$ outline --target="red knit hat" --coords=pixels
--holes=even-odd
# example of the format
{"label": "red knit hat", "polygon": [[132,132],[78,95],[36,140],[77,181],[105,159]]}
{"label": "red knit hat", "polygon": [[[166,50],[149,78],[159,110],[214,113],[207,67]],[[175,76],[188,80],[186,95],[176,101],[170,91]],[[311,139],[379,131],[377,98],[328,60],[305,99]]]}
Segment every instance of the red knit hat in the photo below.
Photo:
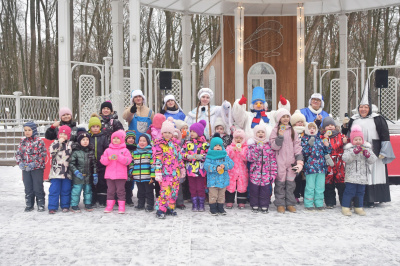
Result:
{"label": "red knit hat", "polygon": [[351,129],[350,137],[351,143],[353,143],[353,139],[356,137],[361,137],[363,141],[364,144],[364,138],[363,134],[362,129],[359,125],[353,125]]}
{"label": "red knit hat", "polygon": [[162,114],[161,113],[157,113],[154,117],[152,123],[153,126],[158,129],[161,129],[163,122],[166,121],[166,117]]}
{"label": "red knit hat", "polygon": [[69,140],[71,136],[71,128],[69,126],[65,125],[64,125],[60,127],[59,126],[58,137],[59,139],[59,134],[61,133],[65,133],[67,136]]}

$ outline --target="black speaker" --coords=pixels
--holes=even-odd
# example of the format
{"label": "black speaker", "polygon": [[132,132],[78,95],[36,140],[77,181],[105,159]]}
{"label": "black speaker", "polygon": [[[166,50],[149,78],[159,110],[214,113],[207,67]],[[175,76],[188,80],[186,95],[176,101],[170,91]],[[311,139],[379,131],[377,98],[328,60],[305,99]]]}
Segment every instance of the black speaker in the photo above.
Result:
{"label": "black speaker", "polygon": [[375,71],[375,87],[378,88],[388,88],[388,70],[387,70],[380,69]]}
{"label": "black speaker", "polygon": [[161,90],[171,90],[172,88],[172,72],[167,71],[163,71],[159,73],[160,89]]}

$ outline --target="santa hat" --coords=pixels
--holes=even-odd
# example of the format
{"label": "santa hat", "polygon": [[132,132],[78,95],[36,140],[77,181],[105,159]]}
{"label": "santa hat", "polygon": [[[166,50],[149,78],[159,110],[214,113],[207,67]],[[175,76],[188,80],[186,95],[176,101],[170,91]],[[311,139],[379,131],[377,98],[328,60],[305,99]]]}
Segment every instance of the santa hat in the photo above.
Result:
{"label": "santa hat", "polygon": [[162,114],[161,113],[157,113],[157,115],[156,113],[153,119],[152,124],[154,127],[155,128],[159,129],[161,128],[164,121],[166,121],[166,117]]}
{"label": "santa hat", "polygon": [[197,123],[195,123],[191,125],[190,130],[191,131],[195,131],[199,137],[204,135],[204,130],[207,124],[208,123],[204,120],[201,120]]}
{"label": "santa hat", "polygon": [[178,109],[182,111],[183,113],[183,111],[179,104],[176,100],[174,95],[170,94],[168,96],[167,94],[164,98],[164,104],[162,108],[164,111],[167,102],[170,100],[173,100],[178,107]]}
{"label": "santa hat", "polygon": [[323,110],[324,106],[324,101],[323,96],[319,93],[315,93],[313,94],[312,94],[309,100],[309,105],[311,105],[311,100],[314,99],[320,99],[321,101],[321,107]]}
{"label": "santa hat", "polygon": [[61,117],[66,114],[67,114],[71,115],[71,119],[72,118],[72,114],[71,110],[67,107],[62,107],[59,111],[59,118],[61,121]]}
{"label": "santa hat", "polygon": [[264,105],[264,109],[265,111],[268,107],[268,103],[266,102],[264,88],[260,87],[256,87],[253,89],[252,96],[252,100],[250,105],[250,109],[254,109],[254,103],[258,101],[261,101]]}
{"label": "santa hat", "polygon": [[239,129],[237,129],[233,134],[233,138],[232,142],[236,144],[235,138],[238,137],[242,137],[243,141],[243,143],[245,143],[247,139],[246,136],[245,132],[243,130]]}
{"label": "santa hat", "polygon": [[173,120],[173,122],[174,122],[177,129],[181,130],[184,126],[188,126],[188,125],[185,121],[181,120]]}
{"label": "santa hat", "polygon": [[306,119],[304,115],[299,111],[301,110],[296,110],[292,116],[291,117],[290,122],[293,127],[297,122],[301,121],[305,124],[306,123]]}
{"label": "santa hat", "polygon": [[175,126],[173,122],[169,119],[167,120],[162,123],[161,132],[162,133],[168,132],[172,134],[175,130]]}
{"label": "santa hat", "polygon": [[283,109],[287,109],[290,113],[290,104],[289,100],[288,100],[281,95],[280,94],[280,99],[278,103],[278,109],[285,108]]}
{"label": "santa hat", "polygon": [[361,137],[363,141],[364,144],[364,136],[362,130],[362,128],[358,125],[353,125],[351,128],[350,139],[352,144],[355,137]]}
{"label": "santa hat", "polygon": [[59,135],[60,133],[64,133],[66,134],[68,139],[70,139],[71,135],[71,128],[69,126],[65,125],[64,125],[60,127],[59,126],[58,136],[57,136],[59,139]]}
{"label": "santa hat", "polygon": [[146,98],[141,90],[132,90],[131,93],[131,98],[130,100],[131,104],[135,104],[134,103],[133,99],[137,96],[141,96],[143,99],[143,105],[146,105]]}
{"label": "santa hat", "polygon": [[207,88],[203,88],[199,90],[198,95],[198,99],[200,100],[203,95],[208,95],[210,97],[210,101],[214,96],[214,92],[211,89]]}

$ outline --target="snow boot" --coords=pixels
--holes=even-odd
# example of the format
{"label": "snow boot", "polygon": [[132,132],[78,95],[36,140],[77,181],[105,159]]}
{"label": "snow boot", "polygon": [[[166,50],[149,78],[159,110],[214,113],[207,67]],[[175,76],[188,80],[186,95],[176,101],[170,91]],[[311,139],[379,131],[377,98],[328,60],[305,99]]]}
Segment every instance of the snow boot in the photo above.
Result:
{"label": "snow boot", "polygon": [[48,210],[49,214],[55,214],[56,212],[56,210],[49,210],[49,212]]}
{"label": "snow boot", "polygon": [[199,210],[199,204],[198,200],[199,202],[199,197],[192,197],[192,211],[194,212],[198,212]]}
{"label": "snow boot", "polygon": [[177,212],[176,212],[172,209],[167,209],[166,214],[166,215],[173,216],[177,216]]}
{"label": "snow boot", "polygon": [[279,213],[283,213],[281,214],[285,213],[285,207],[283,206],[278,206],[277,208],[277,212]]}
{"label": "snow boot", "polygon": [[267,214],[268,212],[268,208],[263,207],[262,209],[261,207],[261,213],[263,214]]}
{"label": "snow boot", "polygon": [[204,207],[205,203],[205,197],[199,197],[198,200],[199,200],[199,204],[198,211],[200,212],[204,212],[205,210],[205,205]]}
{"label": "snow boot", "polygon": [[29,212],[33,210],[34,208],[34,196],[25,195],[26,206],[25,211],[25,212]]}
{"label": "snow boot", "polygon": [[135,210],[140,211],[145,209],[145,206],[143,205],[137,205],[136,207],[135,205]]}
{"label": "snow boot", "polygon": [[254,207],[252,207],[252,212],[254,213],[258,213],[259,212],[259,208],[256,206]]}
{"label": "snow boot", "polygon": [[125,201],[118,201],[118,213],[121,214],[125,214]]}
{"label": "snow boot", "polygon": [[24,212],[29,212],[33,210],[35,208],[33,206],[29,207],[31,206],[27,206],[27,208],[26,206]]}
{"label": "snow boot", "polygon": [[287,210],[292,213],[295,213],[296,212],[296,208],[293,206],[287,206]]}
{"label": "snow boot", "polygon": [[209,204],[210,208],[210,211],[211,215],[216,216],[218,215],[217,206],[217,204],[215,203],[211,204]]}
{"label": "snow boot", "polygon": [[147,212],[153,212],[154,211],[154,207],[149,205],[145,208],[146,213]]}
{"label": "snow boot", "polygon": [[179,209],[184,210],[186,209],[186,206],[183,204],[182,204],[175,206]]}
{"label": "snow boot", "polygon": [[219,215],[225,215],[227,214],[225,210],[224,209],[224,203],[217,203],[217,207]]}
{"label": "snow boot", "polygon": [[93,208],[91,204],[85,204],[85,210],[89,212],[92,212],[93,210]]}
{"label": "snow boot", "polygon": [[362,209],[364,208],[354,208],[355,213],[361,216],[365,216],[366,214],[364,210]]}
{"label": "snow boot", "polygon": [[113,210],[113,208],[115,204],[115,200],[107,200],[107,205],[105,209],[104,208],[104,213],[111,213]]}
{"label": "snow boot", "polygon": [[37,199],[37,209],[38,207],[37,211],[39,212],[41,212],[45,211],[45,199],[43,198],[41,199]]}
{"label": "snow boot", "polygon": [[81,211],[79,207],[77,206],[72,206],[71,208],[72,212],[76,213],[80,213]]}
{"label": "snow boot", "polygon": [[350,208],[342,207],[342,214],[346,216],[351,216],[352,214],[350,210]]}
{"label": "snow boot", "polygon": [[245,204],[241,203],[239,204],[238,205],[238,209],[244,209],[245,208]]}
{"label": "snow boot", "polygon": [[233,207],[233,203],[226,203],[226,209],[232,209]]}
{"label": "snow boot", "polygon": [[166,218],[166,214],[160,210],[159,209],[156,213],[156,218],[161,219],[165,219]]}

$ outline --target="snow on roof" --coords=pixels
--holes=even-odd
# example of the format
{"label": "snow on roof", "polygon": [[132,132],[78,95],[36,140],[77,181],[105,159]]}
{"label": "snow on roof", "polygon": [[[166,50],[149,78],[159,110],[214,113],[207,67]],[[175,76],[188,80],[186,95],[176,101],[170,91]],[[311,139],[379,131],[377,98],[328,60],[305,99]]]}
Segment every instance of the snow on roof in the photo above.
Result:
{"label": "snow on roof", "polygon": [[245,9],[245,16],[295,16],[298,3],[304,3],[304,11],[307,16],[324,14],[339,13],[344,13],[381,8],[396,5],[400,5],[400,0],[296,0],[221,0],[140,0],[141,4],[146,6],[179,12],[182,12],[213,15],[234,15],[234,10],[240,1]]}

